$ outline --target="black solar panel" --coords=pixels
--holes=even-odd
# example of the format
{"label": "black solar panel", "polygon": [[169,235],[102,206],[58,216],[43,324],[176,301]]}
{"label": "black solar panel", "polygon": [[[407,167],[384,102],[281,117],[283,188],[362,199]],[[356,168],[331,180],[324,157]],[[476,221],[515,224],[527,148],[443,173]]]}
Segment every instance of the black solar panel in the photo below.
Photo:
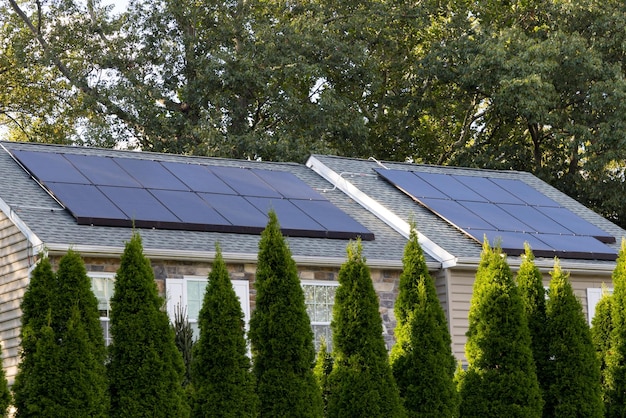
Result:
{"label": "black solar panel", "polygon": [[588,222],[521,180],[461,175],[454,175],[396,170],[375,169],[379,175],[436,214],[481,243],[486,235],[491,243],[499,242],[506,253],[518,255],[524,252],[524,242],[528,242],[536,256],[612,260],[616,259],[616,251],[603,243],[615,243],[615,238],[601,229]]}
{"label": "black solar panel", "polygon": [[374,239],[373,234],[291,173],[287,172],[147,160],[135,158],[88,156],[79,154],[29,151],[15,151],[14,156],[69,210],[79,223],[106,226],[127,226],[221,232],[248,233],[260,233],[267,225],[267,213],[271,208],[276,211],[283,233],[294,236],[313,237]]}

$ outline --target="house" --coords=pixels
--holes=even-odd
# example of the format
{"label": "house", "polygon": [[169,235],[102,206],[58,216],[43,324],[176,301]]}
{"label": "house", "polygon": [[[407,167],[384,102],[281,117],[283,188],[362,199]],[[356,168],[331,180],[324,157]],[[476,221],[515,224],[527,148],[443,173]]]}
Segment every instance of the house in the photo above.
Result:
{"label": "house", "polygon": [[[468,309],[483,236],[500,240],[514,270],[520,263],[522,239],[531,240],[547,283],[555,255],[559,257],[586,309],[591,313],[602,284],[610,282],[620,241],[626,232],[528,173],[440,167],[312,155],[306,164],[262,162],[26,143],[0,142],[0,225],[0,338],[5,369],[11,382],[19,361],[20,302],[35,264],[46,253],[55,266],[70,247],[82,255],[99,304],[104,335],[108,339],[108,304],[119,259],[134,227],[141,234],[146,255],[151,261],[160,292],[166,299],[171,317],[179,305],[185,308],[193,327],[201,305],[206,279],[219,242],[247,321],[255,305],[254,283],[258,245],[268,209],[275,210],[299,272],[315,337],[329,336],[334,292],[348,241],[360,236],[379,299],[386,343],[391,348],[395,323],[393,308],[411,218],[417,224],[428,267],[435,278],[439,295],[449,320],[455,356],[463,360]],[[558,215],[560,222],[570,224],[563,230],[540,215],[541,223],[523,219],[524,228],[517,227],[518,219],[507,212],[529,209]],[[475,189],[508,198],[504,200],[466,198]],[[489,211],[487,224],[472,216],[479,208]]]}

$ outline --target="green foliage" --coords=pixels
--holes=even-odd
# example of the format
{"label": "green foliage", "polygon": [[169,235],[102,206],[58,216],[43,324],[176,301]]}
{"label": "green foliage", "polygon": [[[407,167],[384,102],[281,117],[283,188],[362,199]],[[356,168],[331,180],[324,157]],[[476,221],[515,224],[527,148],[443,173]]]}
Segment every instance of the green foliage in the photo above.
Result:
{"label": "green foliage", "polygon": [[48,393],[46,386],[47,378],[54,372],[41,373],[41,368],[45,369],[47,365],[52,367],[58,364],[56,361],[48,363],[44,361],[43,366],[40,362],[43,358],[43,353],[38,349],[42,343],[42,338],[44,334],[44,327],[49,328],[52,296],[55,288],[55,279],[50,262],[47,257],[43,257],[36,266],[32,272],[30,281],[21,304],[22,314],[22,324],[20,332],[21,344],[20,363],[13,387],[15,405],[18,411],[16,416],[23,417],[39,416],[44,407],[45,399]]}
{"label": "green foliage", "polygon": [[393,372],[405,408],[409,416],[422,417],[455,417],[458,410],[457,395],[454,377],[456,362],[451,349],[451,340],[445,315],[438,298],[434,282],[428,271],[422,249],[419,244],[416,231],[413,227],[404,252],[403,263],[403,270],[400,276],[399,293],[394,307],[397,323],[395,330],[396,342],[392,349],[390,357]]}
{"label": "green foliage", "polygon": [[591,333],[584,315],[580,301],[575,296],[569,279],[569,275],[561,270],[558,260],[555,260],[554,268],[551,274],[552,278],[550,284],[546,309],[549,340],[550,362],[546,377],[545,416],[590,417],[604,417],[600,380],[600,368],[591,337]]}
{"label": "green foliage", "polygon": [[256,307],[251,317],[249,336],[252,345],[253,363],[253,370],[257,380],[258,394],[260,401],[260,416],[265,417],[287,416],[308,417],[322,417],[323,409],[321,395],[313,374],[315,355],[313,336],[295,263],[284,239],[275,213],[270,210],[268,223],[262,234],[259,244],[258,260],[255,285],[256,291]]}
{"label": "green foliage", "polygon": [[600,366],[602,394],[606,407],[608,401],[607,394],[609,389],[607,381],[609,354],[611,344],[611,340],[613,332],[612,315],[612,304],[613,298],[603,286],[603,292],[602,297],[595,306],[595,315],[592,320],[591,335],[592,339]]}
{"label": "green foliage", "polygon": [[192,408],[192,417],[256,417],[258,413],[258,398],[255,391],[255,382],[247,352],[243,314],[239,300],[232,286],[221,252],[218,247],[199,315],[198,322],[200,330],[200,336],[194,348],[194,354],[192,362],[192,381],[194,389],[194,402]]}
{"label": "green foliage", "polygon": [[321,392],[324,408],[324,416],[326,416],[327,410],[328,398],[330,394],[330,389],[328,379],[333,368],[334,362],[333,356],[328,350],[327,344],[325,338],[322,336],[316,359],[316,362],[314,368],[314,374],[319,388]]}
{"label": "green foliage", "polygon": [[192,353],[194,344],[193,335],[193,330],[187,318],[186,309],[177,304],[175,308],[173,328],[174,328],[175,342],[177,348],[181,354],[185,368],[183,383],[184,388],[191,383],[191,364],[193,356]]}
{"label": "green foliage", "polygon": [[548,364],[550,356],[549,351],[549,342],[548,329],[546,315],[546,292],[544,288],[541,273],[534,263],[534,256],[529,245],[525,242],[525,253],[523,261],[519,269],[516,279],[519,292],[527,319],[531,340],[531,347],[536,368],[537,376],[542,393],[545,398],[547,380],[546,373],[548,369]]}
{"label": "green foliage", "polygon": [[475,279],[469,314],[469,328],[467,333],[466,354],[468,361],[468,368],[459,379],[459,390],[461,398],[460,415],[466,417],[515,417],[524,418],[541,416],[543,405],[530,346],[530,337],[523,304],[513,280],[510,269],[499,248],[491,248],[485,239],[480,262]]}
{"label": "green foliage", "polygon": [[70,250],[60,261],[57,273],[53,274],[48,260],[44,258],[35,270],[24,300],[22,363],[14,387],[18,417],[41,416],[58,416],[77,417],[82,416],[105,417],[108,411],[108,398],[105,365],[106,353],[99,318],[97,301],[91,289],[91,282],[87,274],[82,260],[76,252]]}
{"label": "green foliage", "polygon": [[164,303],[158,292],[149,260],[143,254],[142,243],[139,235],[135,233],[126,245],[115,280],[114,294],[111,300],[110,332],[113,341],[109,348],[110,359],[107,365],[111,400],[111,417],[145,416],[158,417],[184,417],[189,415],[189,409],[182,386],[184,367],[180,352],[176,348],[173,331],[166,312],[161,309]]}
{"label": "green foliage", "polygon": [[[8,408],[12,402],[12,397],[11,392],[9,388],[5,373],[4,368],[0,367],[0,417],[6,417]],[[0,366],[2,366],[1,361],[0,362]]]}
{"label": "green foliage", "polygon": [[347,248],[347,259],[338,273],[339,286],[336,293],[331,324],[334,348],[333,355],[335,360],[333,369],[329,377],[330,393],[328,397],[327,417],[402,417],[406,415],[401,403],[399,392],[393,377],[382,333],[382,321],[379,311],[379,301],[374,289],[369,270],[362,255],[362,248],[360,240],[349,244]]}
{"label": "green foliage", "polygon": [[613,284],[614,290],[611,305],[612,309],[611,312],[612,332],[609,353],[606,357],[607,367],[607,372],[605,376],[605,383],[607,388],[605,394],[606,416],[611,418],[616,417],[623,417],[626,413],[626,240],[623,239],[615,268],[612,275]]}

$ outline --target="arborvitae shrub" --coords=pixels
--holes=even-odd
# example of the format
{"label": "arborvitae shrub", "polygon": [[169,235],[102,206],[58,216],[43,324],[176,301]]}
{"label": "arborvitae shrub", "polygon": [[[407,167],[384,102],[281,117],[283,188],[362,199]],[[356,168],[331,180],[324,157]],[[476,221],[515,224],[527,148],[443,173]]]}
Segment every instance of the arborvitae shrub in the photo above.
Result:
{"label": "arborvitae shrub", "polygon": [[60,261],[58,273],[53,274],[48,260],[44,257],[34,272],[23,302],[22,362],[14,387],[18,417],[43,416],[83,416],[102,417],[108,414],[108,397],[106,375],[104,364],[106,356],[102,331],[99,321],[97,301],[91,289],[91,282],[87,275],[82,259],[76,252],[70,250]]}
{"label": "arborvitae shrub", "polygon": [[324,337],[322,337],[319,349],[317,355],[314,370],[314,374],[322,395],[325,415],[327,410],[328,397],[330,393],[328,378],[332,370],[334,362],[332,355],[328,350],[328,346]]}
{"label": "arborvitae shrub", "polygon": [[297,417],[320,417],[323,413],[322,398],[313,373],[315,354],[312,331],[295,263],[282,235],[276,214],[271,210],[267,226],[263,232],[260,241],[255,285],[256,291],[256,307],[251,317],[249,334],[252,347],[253,361],[253,370],[257,380],[258,395],[260,400],[260,416],[265,417],[290,416]]}
{"label": "arborvitae shrub", "polygon": [[579,300],[575,296],[567,274],[561,270],[558,260],[556,259],[550,284],[546,311],[548,323],[550,363],[547,375],[547,390],[545,400],[545,416],[563,417],[598,418],[603,417],[603,406],[601,394],[599,364],[591,338],[591,334]]}
{"label": "arborvitae shrub", "polygon": [[609,418],[626,417],[626,240],[623,239],[615,268],[612,275],[613,284],[614,290],[612,300],[611,320],[613,329],[610,341],[610,348],[609,353],[606,357],[607,367],[606,379],[605,381],[607,388],[605,395],[606,409],[606,416]]}
{"label": "arborvitae shrub", "polygon": [[54,393],[59,404],[58,416],[89,416],[94,417],[107,416],[109,403],[108,398],[108,389],[105,366],[106,352],[99,316],[97,299],[91,288],[91,281],[86,272],[84,264],[78,253],[71,250],[61,258],[56,276],[56,289],[52,306],[51,325],[54,332],[58,347],[59,374],[57,384],[49,389],[51,394]]}
{"label": "arborvitae shrub", "polygon": [[382,319],[379,312],[379,301],[374,289],[369,270],[361,253],[361,241],[351,242],[347,249],[347,260],[342,266],[338,274],[339,286],[336,292],[331,325],[334,345],[333,356],[335,360],[334,366],[329,378],[330,393],[328,397],[327,413],[329,417],[383,417],[388,418],[405,416],[398,390],[393,377],[382,333]]}
{"label": "arborvitae shrub", "polygon": [[451,340],[445,315],[438,298],[434,281],[428,271],[422,249],[419,244],[416,231],[412,228],[409,240],[405,248],[403,260],[403,271],[400,276],[399,293],[394,307],[397,323],[395,330],[396,342],[392,349],[390,357],[393,373],[408,415],[418,417],[453,417],[458,413],[457,393],[454,380],[456,362],[451,350]]}
{"label": "arborvitae shrub", "polygon": [[613,331],[612,316],[612,297],[607,290],[603,287],[603,293],[601,298],[596,305],[595,310],[595,314],[592,320],[591,334],[593,343],[600,366],[601,382],[603,402],[607,407],[607,394],[608,390],[607,377],[607,364]]}
{"label": "arborvitae shrub", "polygon": [[468,367],[459,380],[461,400],[460,415],[464,417],[495,417],[522,418],[541,417],[543,405],[530,346],[530,336],[521,298],[513,281],[510,269],[499,248],[492,249],[485,240],[474,286],[469,315],[469,328],[467,333],[466,352]]}
{"label": "arborvitae shrub", "polygon": [[[18,367],[18,372],[13,385],[14,401],[18,417],[37,417],[42,416],[48,394],[48,380],[53,373],[53,368],[58,366],[58,362],[48,363],[46,358],[37,350],[41,345],[42,336],[44,327],[49,327],[51,312],[51,300],[55,287],[55,279],[49,259],[45,256],[39,262],[32,272],[30,281],[23,298],[21,305],[22,312],[20,336],[21,342],[20,363]],[[47,369],[47,373],[40,372]]]}
{"label": "arborvitae shrub", "polygon": [[535,264],[534,259],[535,259],[530,247],[526,242],[524,257],[516,278],[517,284],[527,320],[531,339],[531,347],[536,368],[537,377],[542,391],[542,397],[545,393],[546,387],[545,385],[548,366],[549,354],[548,350],[549,340],[547,332],[548,330],[546,322],[546,293],[543,283],[543,276]]}
{"label": "arborvitae shrub", "polygon": [[174,333],[166,313],[162,308],[165,302],[159,296],[149,260],[144,256],[140,236],[136,232],[126,245],[115,280],[114,294],[111,301],[110,331],[113,343],[109,346],[110,359],[108,365],[111,400],[111,417],[184,417],[189,415],[189,409],[182,386],[184,371],[184,364],[180,353],[175,346]]}
{"label": "arborvitae shrub", "polygon": [[[5,372],[3,367],[2,369],[2,362],[0,358],[0,417],[7,417],[8,408],[12,402],[12,396],[8,384]],[[2,348],[0,345],[0,350]]]}
{"label": "arborvitae shrub", "polygon": [[243,314],[239,300],[232,286],[221,252],[218,247],[212,270],[208,277],[209,281],[204,295],[203,304],[198,317],[200,336],[194,347],[192,362],[192,380],[194,391],[194,401],[192,407],[192,417],[256,417],[258,412],[258,398],[255,391],[255,383],[247,350]]}

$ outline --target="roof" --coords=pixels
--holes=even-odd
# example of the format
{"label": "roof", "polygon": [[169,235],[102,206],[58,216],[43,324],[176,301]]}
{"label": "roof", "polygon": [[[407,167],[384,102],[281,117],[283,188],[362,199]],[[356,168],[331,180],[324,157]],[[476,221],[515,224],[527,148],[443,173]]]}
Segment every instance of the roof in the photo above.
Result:
{"label": "roof", "polygon": [[[626,231],[528,172],[487,170],[453,167],[422,165],[418,164],[356,159],[322,155],[312,155],[306,164],[325,177],[340,176],[343,180],[339,183],[345,183],[362,192],[383,206],[390,212],[380,218],[385,219],[390,214],[404,220],[413,219],[417,228],[435,249],[440,248],[455,258],[452,262],[441,260],[444,264],[457,265],[465,260],[474,264],[479,259],[482,247],[480,243],[465,234],[452,224],[442,219],[431,211],[421,205],[377,174],[375,170],[399,170],[423,173],[450,174],[457,176],[486,176],[491,178],[517,180],[522,181],[583,219],[600,228],[616,240],[612,243],[607,244],[616,254],[619,250],[622,237],[626,237]],[[575,260],[583,266],[597,265],[601,268],[612,268],[614,261],[590,260]],[[550,259],[544,261],[551,264],[554,260]]]}
{"label": "roof", "polygon": [[[11,180],[0,182],[0,208],[27,232],[31,234],[34,242],[52,250],[62,250],[71,247],[82,253],[104,254],[121,252],[132,233],[129,227],[79,225],[74,217],[62,206],[34,179],[24,170],[12,156],[12,151],[31,151],[87,155],[105,157],[119,157],[166,162],[191,162],[202,165],[226,167],[240,167],[289,172],[300,179],[373,233],[376,238],[372,241],[363,241],[363,254],[372,266],[400,267],[406,238],[386,224],[306,166],[299,164],[182,156],[178,155],[28,143],[0,142],[0,177]],[[256,234],[138,228],[146,254],[153,257],[210,258],[214,252],[216,243],[220,244],[225,258],[255,262],[260,235]],[[294,259],[300,264],[339,265],[345,258],[347,239],[296,237],[286,237]],[[427,262],[434,268],[438,263],[431,257],[427,256]]]}

